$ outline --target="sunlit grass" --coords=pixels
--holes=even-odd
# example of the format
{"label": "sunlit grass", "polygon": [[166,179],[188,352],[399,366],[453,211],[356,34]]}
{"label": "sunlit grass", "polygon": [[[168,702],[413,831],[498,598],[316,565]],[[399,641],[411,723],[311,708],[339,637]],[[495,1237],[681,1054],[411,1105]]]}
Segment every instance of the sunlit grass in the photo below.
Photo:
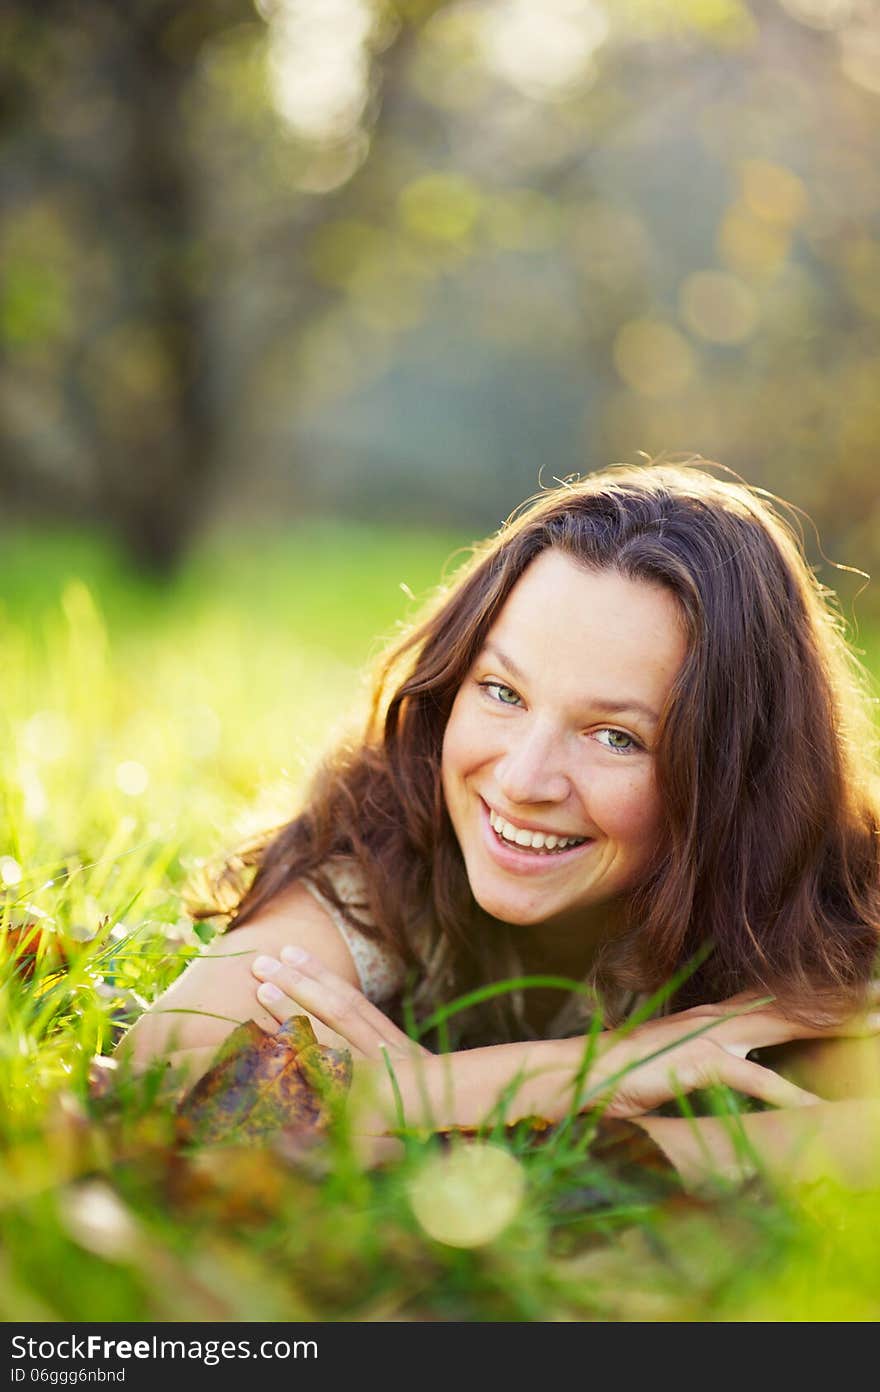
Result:
{"label": "sunlit grass", "polygon": [[511,1221],[491,1240],[470,1248],[437,1241],[421,1224],[412,1197],[444,1173],[435,1145],[414,1141],[388,1170],[364,1172],[344,1134],[320,1176],[267,1150],[208,1148],[184,1164],[174,1150],[172,1117],[155,1075],[130,1082],[120,1110],[88,1096],[88,1066],[200,948],[200,937],[180,908],[180,888],[198,862],[219,852],[245,830],[288,815],[314,761],[363,698],[362,668],[413,607],[404,589],[424,596],[461,538],[319,525],[286,534],[207,544],[168,591],[136,581],[108,548],[88,538],[32,535],[6,538],[0,584],[4,693],[0,718],[0,872],[5,950],[0,1039],[0,1317],[7,1319],[253,1319],[352,1318],[545,1319],[876,1319],[877,1196],[848,1194],[827,1183],[788,1194],[720,1189],[710,1202],[661,1197],[648,1186],[617,1184],[590,1161],[583,1130],[564,1128],[544,1145],[526,1127],[510,1136],[497,1127],[486,1139],[513,1155]]}

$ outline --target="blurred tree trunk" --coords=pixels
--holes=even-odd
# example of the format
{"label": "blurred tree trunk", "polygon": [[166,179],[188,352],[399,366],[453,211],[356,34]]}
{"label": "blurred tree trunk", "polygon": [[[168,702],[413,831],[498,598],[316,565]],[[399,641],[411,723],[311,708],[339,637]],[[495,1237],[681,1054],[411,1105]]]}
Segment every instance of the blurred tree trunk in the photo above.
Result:
{"label": "blurred tree trunk", "polygon": [[170,573],[179,562],[211,484],[218,434],[218,405],[213,394],[212,346],[208,322],[210,274],[202,264],[197,172],[187,137],[187,94],[201,45],[215,28],[254,18],[249,0],[191,0],[183,13],[176,0],[98,0],[115,18],[113,46],[107,56],[113,65],[113,79],[127,119],[126,166],[100,195],[121,261],[124,305],[121,321],[107,328],[106,341],[86,367],[86,381],[80,380],[80,395],[93,413],[102,511],[141,568],[160,575]]}

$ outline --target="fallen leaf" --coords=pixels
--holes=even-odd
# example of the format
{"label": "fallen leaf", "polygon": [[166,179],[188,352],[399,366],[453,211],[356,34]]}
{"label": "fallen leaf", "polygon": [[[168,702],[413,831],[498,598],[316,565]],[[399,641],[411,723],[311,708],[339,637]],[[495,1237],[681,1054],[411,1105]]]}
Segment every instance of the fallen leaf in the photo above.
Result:
{"label": "fallen leaf", "polygon": [[42,961],[52,971],[68,964],[68,955],[53,922],[36,909],[25,915],[15,914],[5,916],[6,920],[0,928],[0,936],[7,955],[14,960],[17,972],[26,981],[33,977],[38,961]]}
{"label": "fallen leaf", "polygon": [[268,1135],[286,1128],[309,1133],[324,1132],[337,1106],[346,1093],[351,1079],[351,1054],[347,1051],[334,1050],[319,1044],[307,1016],[291,1016],[275,1035],[266,1034],[252,1019],[237,1027],[221,1044],[211,1066],[179,1103],[177,1110],[181,1140],[209,1143],[221,1141],[249,1142],[262,1140]]}

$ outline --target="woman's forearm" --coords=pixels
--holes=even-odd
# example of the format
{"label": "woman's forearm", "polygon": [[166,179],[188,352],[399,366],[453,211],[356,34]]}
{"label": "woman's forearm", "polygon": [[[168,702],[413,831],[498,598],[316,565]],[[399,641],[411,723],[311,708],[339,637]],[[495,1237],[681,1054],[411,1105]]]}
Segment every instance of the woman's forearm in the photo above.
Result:
{"label": "woman's forearm", "polygon": [[[353,1102],[354,1129],[363,1137],[380,1135],[400,1124],[431,1129],[482,1124],[496,1116],[508,1124],[532,1114],[556,1122],[569,1112],[578,1086],[584,1041],[578,1039],[503,1045],[393,1063],[394,1083],[387,1069],[373,1062],[356,1063]],[[779,1182],[802,1182],[830,1176],[848,1187],[865,1188],[880,1186],[880,1101],[859,1099],[790,1107],[727,1118],[704,1117],[693,1120],[630,1114],[632,1120],[659,1145],[689,1188],[698,1188],[718,1178],[740,1181],[762,1171]],[[600,1057],[590,1077],[590,1093],[596,1088],[598,1078],[609,1073],[608,1037],[599,1040]]]}
{"label": "woman's forearm", "polygon": [[717,1178],[743,1180],[761,1169],[778,1182],[802,1182],[830,1177],[849,1187],[859,1189],[880,1187],[880,1102],[862,1099],[821,1103],[810,1107],[744,1114],[737,1118],[704,1117],[694,1120],[647,1116],[632,1119],[660,1146],[689,1188],[699,1188]]}
{"label": "woman's forearm", "polygon": [[445,1054],[389,1060],[388,1066],[372,1061],[355,1061],[352,1106],[356,1130],[376,1134],[401,1124],[432,1129],[454,1126],[477,1126],[494,1116],[507,1123],[535,1114],[552,1122],[561,1119],[571,1107],[584,1050],[582,1038],[496,1045]]}
{"label": "woman's forearm", "polygon": [[[390,1068],[367,1060],[355,1060],[352,1105],[354,1128],[365,1143],[402,1124],[430,1129],[480,1125],[495,1116],[507,1124],[533,1114],[554,1122],[565,1116],[573,1102],[583,1058],[583,1039],[497,1045],[454,1053],[390,1060]],[[689,1188],[699,1188],[717,1178],[741,1180],[761,1169],[778,1181],[800,1182],[830,1176],[855,1189],[880,1185],[880,1101],[861,1099],[743,1114],[738,1118],[703,1117],[691,1120],[645,1115],[630,1118],[659,1145]],[[166,1056],[170,1065],[183,1071],[182,1087],[192,1086],[216,1055],[216,1046],[176,1051]],[[589,1079],[591,1091],[609,1063],[606,1056]],[[608,1038],[599,1040],[600,1053],[608,1046]]]}

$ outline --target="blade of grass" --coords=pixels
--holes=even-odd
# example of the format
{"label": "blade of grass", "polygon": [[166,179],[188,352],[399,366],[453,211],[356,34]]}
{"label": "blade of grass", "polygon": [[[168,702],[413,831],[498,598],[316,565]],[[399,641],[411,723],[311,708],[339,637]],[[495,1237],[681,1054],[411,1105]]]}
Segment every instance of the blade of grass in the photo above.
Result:
{"label": "blade of grass", "polygon": [[499,982],[493,982],[465,994],[438,1009],[418,1026],[419,1038],[463,1011],[499,996],[530,987],[547,987],[587,995],[592,995],[591,988],[582,981],[576,981],[570,978],[552,975],[531,975],[509,978]]}

